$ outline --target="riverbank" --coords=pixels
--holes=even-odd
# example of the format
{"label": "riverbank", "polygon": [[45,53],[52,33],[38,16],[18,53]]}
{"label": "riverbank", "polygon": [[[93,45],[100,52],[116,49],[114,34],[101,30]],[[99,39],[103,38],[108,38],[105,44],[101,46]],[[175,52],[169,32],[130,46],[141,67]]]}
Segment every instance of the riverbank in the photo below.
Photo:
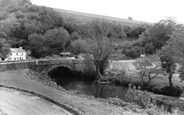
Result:
{"label": "riverbank", "polygon": [[[110,73],[114,73],[114,75],[112,75],[108,78],[111,82],[119,85],[123,85],[128,86],[129,83],[133,85],[140,86],[141,86],[142,82],[140,76],[139,78],[138,72],[136,69],[135,64],[134,66],[135,60],[120,60],[118,61],[113,61],[111,62],[108,70]],[[173,86],[175,87],[172,91],[170,90],[169,85],[168,76],[166,75],[161,74],[157,76],[157,77],[153,79],[147,87],[144,88],[147,90],[153,92],[157,94],[159,94],[171,96],[180,96],[180,92],[181,94],[183,89],[184,91],[184,80],[182,83],[179,78],[179,74],[175,73],[172,78]],[[113,76],[115,77],[112,77]]]}
{"label": "riverbank", "polygon": [[[0,72],[0,85],[3,86],[14,87],[20,89],[28,90],[28,91],[36,93],[40,95],[42,95],[52,100],[70,108],[74,111],[75,111],[79,114],[86,115],[123,115],[121,114],[130,115],[147,115],[151,113],[154,115],[160,114],[161,112],[162,111],[151,109],[142,109],[135,105],[121,101],[119,105],[114,104],[115,99],[109,99],[109,101],[102,99],[97,99],[93,97],[88,96],[74,93],[75,92],[70,92],[65,90],[61,87],[57,86],[54,82],[51,81],[49,77],[45,76],[42,76],[37,73],[33,73],[27,72],[21,72],[24,70],[15,70],[11,71],[8,71]],[[163,113],[163,115],[166,114],[168,115],[168,113]]]}

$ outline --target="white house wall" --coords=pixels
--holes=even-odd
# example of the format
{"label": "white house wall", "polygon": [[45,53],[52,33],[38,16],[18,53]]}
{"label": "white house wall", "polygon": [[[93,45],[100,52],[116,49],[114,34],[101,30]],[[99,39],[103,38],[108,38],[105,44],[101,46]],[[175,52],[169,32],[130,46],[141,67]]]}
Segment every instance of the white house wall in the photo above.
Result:
{"label": "white house wall", "polygon": [[22,60],[26,60],[26,52],[16,52],[18,53],[14,52],[10,54],[5,60],[6,61],[13,61]]}

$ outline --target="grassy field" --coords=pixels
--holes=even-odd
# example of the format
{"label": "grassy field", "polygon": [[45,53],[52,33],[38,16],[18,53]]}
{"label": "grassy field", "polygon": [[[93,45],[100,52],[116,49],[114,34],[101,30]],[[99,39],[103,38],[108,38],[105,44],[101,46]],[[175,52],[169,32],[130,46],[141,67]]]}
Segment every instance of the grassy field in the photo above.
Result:
{"label": "grassy field", "polygon": [[84,23],[88,21],[90,21],[96,19],[103,19],[111,21],[119,22],[123,24],[123,25],[127,25],[132,26],[145,23],[148,24],[152,25],[154,23],[145,22],[141,21],[131,20],[119,18],[107,16],[105,16],[94,14],[85,13],[73,11],[66,10],[60,9],[53,9],[56,11],[60,12],[64,19],[71,19],[71,18],[75,21],[79,23]]}

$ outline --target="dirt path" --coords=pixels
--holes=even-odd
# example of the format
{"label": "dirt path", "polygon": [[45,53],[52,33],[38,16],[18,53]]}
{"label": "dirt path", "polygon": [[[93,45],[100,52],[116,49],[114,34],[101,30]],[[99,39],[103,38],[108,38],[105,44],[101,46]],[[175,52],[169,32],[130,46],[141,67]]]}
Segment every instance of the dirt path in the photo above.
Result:
{"label": "dirt path", "polygon": [[58,106],[41,98],[31,94],[23,92],[10,89],[4,88],[0,88],[0,108],[8,115],[72,115],[72,114]]}

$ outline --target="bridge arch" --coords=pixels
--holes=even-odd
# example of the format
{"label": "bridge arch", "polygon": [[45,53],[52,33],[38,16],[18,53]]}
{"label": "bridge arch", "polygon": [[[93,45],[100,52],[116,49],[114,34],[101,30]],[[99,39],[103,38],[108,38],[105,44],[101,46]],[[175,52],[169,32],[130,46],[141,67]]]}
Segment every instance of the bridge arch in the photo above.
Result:
{"label": "bridge arch", "polygon": [[41,73],[43,74],[47,74],[53,70],[57,68],[62,67],[66,68],[72,71],[72,67],[71,66],[66,64],[61,64],[63,65],[54,65],[50,67],[44,69]]}

